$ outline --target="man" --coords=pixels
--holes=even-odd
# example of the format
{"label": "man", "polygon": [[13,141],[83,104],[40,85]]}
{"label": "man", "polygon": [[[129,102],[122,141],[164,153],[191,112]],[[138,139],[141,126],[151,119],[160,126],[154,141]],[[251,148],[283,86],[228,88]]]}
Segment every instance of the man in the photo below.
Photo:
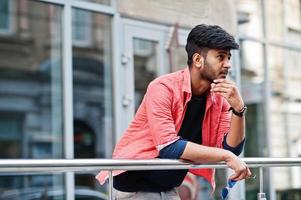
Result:
{"label": "man", "polygon": [[[235,83],[226,79],[230,66],[231,50],[240,48],[233,37],[220,27],[202,24],[194,27],[188,35],[186,47],[188,58],[186,69],[159,77],[150,83],[143,100],[133,120],[121,139],[116,146],[113,155],[114,159],[145,159],[160,158],[183,159],[199,163],[208,163],[224,161],[235,173],[228,178],[238,181],[250,177],[251,173],[246,164],[237,157],[241,152],[244,144],[245,132],[244,134],[245,121],[244,114],[246,107]],[[114,184],[117,199],[180,199],[175,188],[181,184],[188,170],[152,170],[150,171],[128,171],[114,175]],[[214,190],[214,169],[194,169],[189,171],[196,175],[204,177],[211,185]],[[96,177],[102,184],[107,177],[107,172],[102,172]]]}

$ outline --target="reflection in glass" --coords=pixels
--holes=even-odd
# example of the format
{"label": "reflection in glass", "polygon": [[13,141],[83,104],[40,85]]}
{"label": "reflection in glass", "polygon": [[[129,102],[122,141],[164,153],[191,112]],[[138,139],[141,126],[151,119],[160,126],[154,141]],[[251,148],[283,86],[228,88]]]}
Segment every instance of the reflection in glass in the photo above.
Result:
{"label": "reflection in glass", "polygon": [[[74,113],[74,158],[105,158],[111,156],[113,136],[112,123],[112,77],[111,72],[112,68],[111,21],[111,17],[97,13],[78,9],[73,9],[73,49],[73,99],[74,105],[73,109]],[[96,183],[94,175],[79,174],[75,176],[75,182],[76,186],[82,186],[94,189],[100,185]],[[88,36],[84,34],[89,33]]]}
{"label": "reflection in glass", "polygon": [[[48,186],[46,182],[52,179],[50,178],[59,176],[62,177],[61,175],[54,175],[52,176],[39,176],[40,180],[36,183],[38,187],[30,187],[20,190],[13,190],[1,191],[0,194],[0,199],[3,200],[66,200],[65,193],[66,192],[65,188],[61,187],[52,186]],[[85,187],[75,187],[74,190],[74,199],[77,200],[108,200],[107,196],[104,192],[98,191],[93,190]],[[8,180],[12,178],[11,176],[6,176],[6,180]],[[15,178],[20,178],[23,176],[17,176]]]}
{"label": "reflection in glass", "polygon": [[73,44],[77,46],[87,46],[91,45],[92,40],[92,32],[91,32],[93,27],[91,25],[92,16],[91,13],[83,10],[77,9],[73,9],[72,12],[72,18],[73,22],[72,31],[73,37],[72,35]]}
{"label": "reflection in glass", "polygon": [[240,34],[242,35],[246,35],[254,37],[259,37],[259,38],[263,36],[262,23],[262,12],[261,0],[239,0],[238,3],[237,7],[238,11],[238,29]]}
{"label": "reflection in glass", "polygon": [[[62,16],[62,8],[58,6],[43,3],[35,1],[23,1],[11,0],[9,1],[1,1],[0,5],[5,7],[6,18],[1,16],[1,27],[4,27],[14,26],[16,31],[0,37],[0,131],[0,146],[2,150],[0,154],[0,158],[10,159],[13,158],[63,158],[63,124],[62,101],[62,45],[62,26],[61,22]],[[59,175],[48,175],[46,176],[35,175],[31,176],[0,176],[0,191],[5,192],[13,189],[15,192],[30,191],[36,188],[42,188],[63,187],[63,176]],[[10,21],[11,17],[15,20]]]}
{"label": "reflection in glass", "polygon": [[157,55],[158,43],[156,42],[142,39],[134,38],[133,42],[134,52],[134,56],[135,90],[135,112],[137,109],[141,102],[146,91],[148,85],[157,75],[157,69],[158,65],[157,60]]}
{"label": "reflection in glass", "polygon": [[0,34],[2,33],[6,33],[10,32],[12,19],[12,1],[8,0],[3,0],[1,1],[0,2]]}

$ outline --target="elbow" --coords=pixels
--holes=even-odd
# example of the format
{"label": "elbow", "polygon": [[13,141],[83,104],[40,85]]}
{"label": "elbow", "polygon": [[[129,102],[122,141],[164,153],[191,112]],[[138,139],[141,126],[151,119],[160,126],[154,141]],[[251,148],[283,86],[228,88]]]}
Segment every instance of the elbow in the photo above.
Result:
{"label": "elbow", "polygon": [[186,146],[187,142],[186,140],[180,139],[160,150],[159,154],[159,158],[174,159],[179,159],[181,156]]}
{"label": "elbow", "polygon": [[235,147],[229,146],[226,141],[226,136],[225,136],[223,144],[223,148],[226,150],[229,150],[230,151],[237,156],[239,156],[242,152],[244,147],[245,141],[245,139],[241,140],[243,141]]}

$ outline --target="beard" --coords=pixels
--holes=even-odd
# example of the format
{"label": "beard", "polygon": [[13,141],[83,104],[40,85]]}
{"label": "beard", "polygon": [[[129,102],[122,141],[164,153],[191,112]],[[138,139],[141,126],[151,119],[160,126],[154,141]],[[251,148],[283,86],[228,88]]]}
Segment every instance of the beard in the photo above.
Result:
{"label": "beard", "polygon": [[213,83],[213,80],[217,79],[216,78],[214,74],[212,65],[208,63],[207,59],[205,57],[204,62],[204,69],[200,75],[201,77],[199,78],[204,79],[210,82],[211,83]]}
{"label": "beard", "polygon": [[221,71],[215,71],[213,66],[209,63],[208,62],[206,58],[204,60],[204,70],[201,72],[200,77],[202,79],[204,79],[211,83],[213,83],[213,80],[221,78],[221,79],[225,79],[227,76],[229,71],[227,70],[229,69],[225,69]]}

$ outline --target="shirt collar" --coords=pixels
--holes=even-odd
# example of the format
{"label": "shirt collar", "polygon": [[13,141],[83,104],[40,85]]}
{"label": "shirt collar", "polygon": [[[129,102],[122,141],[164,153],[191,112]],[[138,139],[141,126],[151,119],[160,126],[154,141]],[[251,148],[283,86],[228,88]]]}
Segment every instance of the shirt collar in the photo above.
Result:
{"label": "shirt collar", "polygon": [[185,92],[189,93],[189,94],[193,93],[191,91],[191,80],[189,66],[187,66],[184,70],[183,72],[184,80],[182,91]]}
{"label": "shirt collar", "polygon": [[[191,86],[191,79],[189,67],[188,65],[183,71],[184,81],[182,90],[183,92],[187,92],[189,94],[190,98],[188,100],[190,99],[192,95]],[[206,111],[208,110],[215,101],[216,96],[210,92],[208,90],[207,92],[207,96],[206,107]]]}

